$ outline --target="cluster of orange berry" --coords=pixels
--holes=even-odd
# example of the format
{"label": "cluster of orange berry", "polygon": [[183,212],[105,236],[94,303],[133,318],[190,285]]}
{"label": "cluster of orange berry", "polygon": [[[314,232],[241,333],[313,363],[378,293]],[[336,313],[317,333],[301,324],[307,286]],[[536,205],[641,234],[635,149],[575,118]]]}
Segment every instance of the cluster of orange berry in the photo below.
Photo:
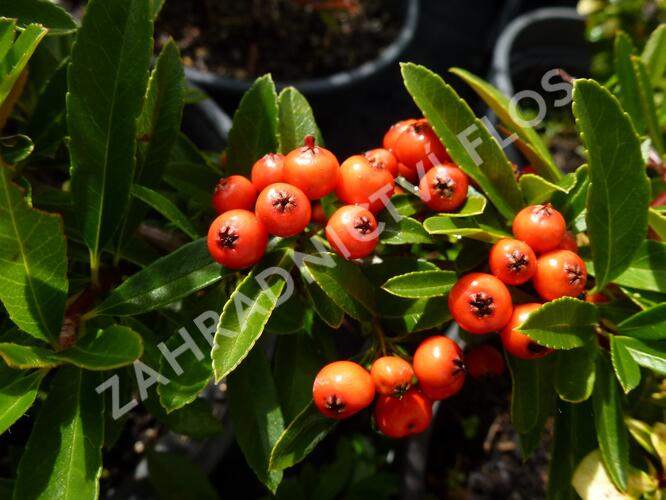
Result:
{"label": "cluster of orange berry", "polygon": [[527,206],[517,214],[513,222],[512,228],[515,239],[501,239],[490,249],[489,260],[490,274],[477,272],[461,277],[449,293],[448,304],[452,317],[462,329],[474,334],[482,334],[499,331],[505,350],[518,358],[528,359],[541,358],[552,351],[534,342],[527,336],[516,330],[541,303],[530,303],[513,306],[511,294],[507,286],[517,286],[526,284],[530,281],[538,295],[546,302],[562,297],[584,297],[587,275],[585,263],[577,254],[577,245],[572,235],[566,231],[566,224],[561,214],[549,204]]}
{"label": "cluster of orange berry", "polygon": [[311,221],[324,224],[326,217],[322,205],[317,201],[333,192],[344,205],[337,209],[326,222],[325,235],[333,250],[346,259],[362,258],[373,252],[379,240],[378,224],[374,214],[385,208],[391,196],[396,192],[395,177],[400,175],[412,182],[417,182],[420,168],[424,173],[419,184],[419,194],[428,207],[439,212],[454,210],[465,202],[469,183],[467,176],[452,163],[444,147],[425,119],[412,119],[395,123],[384,136],[383,147],[370,150],[360,155],[353,155],[340,164],[332,152],[316,144],[313,136],[306,136],[303,146],[286,154],[270,153],[262,157],[252,166],[251,179],[238,174],[220,180],[214,190],[212,202],[219,215],[211,224],[208,234],[208,247],[214,259],[228,268],[239,269],[256,264],[265,253],[269,234],[281,237],[290,237],[301,233]]}
{"label": "cluster of orange berry", "polygon": [[385,435],[394,438],[402,438],[422,432],[427,429],[432,419],[432,401],[445,399],[457,394],[464,384],[466,371],[462,350],[453,340],[441,335],[436,335],[423,340],[415,351],[412,364],[399,356],[383,356],[374,361],[369,372],[362,366],[352,361],[337,361],[324,366],[317,375],[313,385],[313,399],[316,406],[323,415],[336,419],[348,418],[367,407],[378,397],[374,409],[374,420],[377,428]]}

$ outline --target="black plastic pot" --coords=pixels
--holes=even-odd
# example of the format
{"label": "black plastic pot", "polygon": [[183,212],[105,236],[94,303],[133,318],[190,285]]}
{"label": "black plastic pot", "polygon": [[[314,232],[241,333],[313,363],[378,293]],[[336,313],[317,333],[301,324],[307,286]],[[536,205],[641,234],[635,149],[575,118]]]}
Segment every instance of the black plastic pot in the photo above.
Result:
{"label": "black plastic pot", "polygon": [[[276,82],[278,90],[287,86],[293,86],[306,95],[310,96],[329,93],[352,86],[357,83],[366,80],[388,66],[396,63],[398,59],[412,39],[416,30],[419,11],[419,0],[406,0],[399,4],[403,10],[397,15],[405,21],[397,38],[388,46],[382,49],[376,58],[366,62],[351,70],[338,72],[326,77],[293,81],[280,81]],[[186,75],[189,80],[214,96],[239,96],[251,86],[254,80],[238,80],[233,78],[221,76],[191,68],[186,68]]]}
{"label": "black plastic pot", "polygon": [[535,10],[516,18],[505,27],[497,40],[494,51],[489,80],[506,95],[511,96],[517,91],[528,89],[541,90],[541,78],[546,71],[560,67],[573,76],[585,76],[589,73],[590,63],[590,51],[584,35],[585,26],[584,20],[573,8],[555,7]]}

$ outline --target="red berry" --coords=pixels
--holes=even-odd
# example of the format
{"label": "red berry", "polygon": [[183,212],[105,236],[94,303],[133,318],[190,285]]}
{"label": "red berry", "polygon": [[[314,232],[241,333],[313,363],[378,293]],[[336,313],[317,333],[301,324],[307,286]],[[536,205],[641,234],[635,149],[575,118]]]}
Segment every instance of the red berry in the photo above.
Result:
{"label": "red berry", "polygon": [[290,152],[284,159],[284,181],[298,187],[312,200],[321,198],[334,190],[339,180],[339,164],[337,159],[329,150],[315,145],[314,137],[307,135],[304,146]]}
{"label": "red berry", "polygon": [[594,294],[587,294],[585,298],[586,302],[599,304],[603,303],[607,303],[611,301],[610,300],[606,295],[600,293],[596,293]]}
{"label": "red berry", "polygon": [[344,161],[340,168],[340,176],[336,190],[337,197],[346,204],[355,204],[367,207],[371,212],[376,213],[385,207],[384,201],[392,196],[394,189],[394,180],[392,175],[384,168],[372,166],[364,156],[355,155]]}
{"label": "red berry", "polygon": [[537,265],[537,259],[532,249],[525,243],[519,240],[505,238],[498,241],[492,248],[489,255],[489,263],[492,274],[494,275],[504,283],[510,285],[519,285],[525,283],[533,276],[536,271]]}
{"label": "red berry", "polygon": [[566,229],[566,224],[562,215],[549,204],[529,206],[521,210],[516,216],[513,222],[513,233],[516,238],[528,244],[537,254],[546,252],[555,249],[561,242],[564,236]]}
{"label": "red berry", "polygon": [[432,420],[432,402],[423,394],[415,388],[411,388],[401,399],[388,396],[381,396],[375,406],[374,415],[377,428],[386,436],[397,439],[417,434],[426,430]]}
{"label": "red berry", "polygon": [[311,214],[312,212],[311,218],[312,222],[319,223],[325,223],[328,219],[324,210],[323,206],[318,202],[313,202],[311,206]]}
{"label": "red berry", "polygon": [[575,253],[578,253],[578,248],[576,238],[570,231],[566,231],[564,235],[562,240],[557,248],[557,249],[561,249],[568,250]]}
{"label": "red berry", "polygon": [[413,367],[421,389],[430,399],[435,400],[445,399],[455,394],[461,389],[465,379],[465,365],[462,350],[454,341],[441,335],[436,335],[427,338],[421,342],[414,354]]}
{"label": "red berry", "polygon": [[392,125],[389,130],[385,134],[383,140],[383,148],[387,150],[392,152],[395,147],[395,144],[399,136],[412,124],[418,121],[415,119],[407,119],[398,122]]}
{"label": "red berry", "polygon": [[419,192],[421,198],[427,206],[433,210],[440,212],[450,212],[455,210],[461,206],[465,201],[467,197],[468,187],[468,178],[461,170],[452,164],[448,165],[438,165],[429,170],[422,178],[419,185]]}
{"label": "red berry", "polygon": [[346,259],[362,258],[372,253],[378,242],[379,238],[377,222],[373,214],[365,208],[353,205],[347,205],[340,208],[332,215],[327,224],[325,231],[328,242],[336,253]]}
{"label": "red berry", "polygon": [[555,250],[538,257],[536,272],[532,279],[534,287],[540,296],[545,300],[553,300],[564,296],[577,297],[585,290],[587,275],[585,263],[577,254],[567,250]]}
{"label": "red berry", "polygon": [[212,204],[216,211],[220,214],[230,210],[238,209],[249,210],[253,208],[257,195],[257,190],[250,180],[240,175],[233,175],[226,178],[221,178],[215,187],[212,199]]}
{"label": "red berry", "polygon": [[446,163],[450,161],[449,155],[430,125],[426,120],[420,120],[408,126],[408,127],[400,134],[395,143],[393,151],[399,162],[403,163],[406,167],[418,173],[418,166],[421,165],[424,171],[429,170],[432,166]]}
{"label": "red berry", "polygon": [[377,148],[365,152],[363,156],[367,159],[372,166],[378,168],[382,168],[388,171],[394,178],[398,176],[398,161],[392,153],[386,149],[381,148]]}
{"label": "red berry", "polygon": [[306,195],[297,187],[284,183],[276,183],[268,186],[261,192],[257,200],[255,210],[257,217],[271,234],[282,237],[289,237],[301,233],[309,223],[311,215],[311,205]]}
{"label": "red berry", "polygon": [[526,335],[515,329],[523,323],[524,323],[532,312],[540,307],[540,304],[534,303],[529,303],[516,306],[510,321],[500,333],[501,338],[506,351],[515,356],[522,359],[534,359],[541,358],[552,352],[552,350],[535,342]]}
{"label": "red berry", "polygon": [[245,210],[238,209],[228,211],[218,216],[212,223],[209,229],[207,240],[209,250],[213,259],[229,269],[240,269],[251,266],[258,262],[264,255],[268,240],[267,230],[252,212]]}
{"label": "red berry", "polygon": [[396,356],[386,356],[376,359],[372,365],[370,373],[375,385],[377,393],[388,396],[393,396],[400,397],[408,390],[411,385],[414,372],[411,365],[403,359]]}
{"label": "red berry", "polygon": [[259,192],[269,185],[272,184],[284,181],[284,155],[277,153],[268,153],[254,163],[251,172],[251,179],[256,188]]}
{"label": "red berry", "polygon": [[505,369],[505,363],[502,354],[496,349],[489,345],[479,345],[471,349],[465,356],[467,371],[472,377],[476,379],[488,376],[501,376]]}
{"label": "red berry", "polygon": [[398,163],[398,171],[399,175],[403,177],[412,184],[416,184],[418,181],[418,172],[414,169],[409,169],[406,165],[402,163]]}
{"label": "red berry", "polygon": [[342,419],[347,418],[367,407],[372,403],[375,393],[375,387],[368,371],[356,363],[348,361],[336,361],[323,367],[316,376],[313,386],[313,399],[316,406],[323,415],[336,419]]}
{"label": "red berry", "polygon": [[494,276],[482,273],[471,273],[459,279],[451,290],[448,300],[449,309],[454,319],[460,327],[471,333],[481,334],[499,330],[509,321],[512,313],[512,299],[507,287],[498,279]]}

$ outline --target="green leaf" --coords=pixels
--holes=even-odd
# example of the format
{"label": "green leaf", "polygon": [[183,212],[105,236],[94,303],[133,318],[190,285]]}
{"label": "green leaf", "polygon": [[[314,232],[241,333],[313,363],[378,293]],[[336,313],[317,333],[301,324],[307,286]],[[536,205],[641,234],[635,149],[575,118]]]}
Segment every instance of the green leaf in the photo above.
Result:
{"label": "green leaf", "polygon": [[0,356],[7,365],[13,368],[19,369],[48,368],[55,367],[63,363],[57,357],[55,352],[40,346],[26,346],[13,343],[4,342],[0,344]]}
{"label": "green leaf", "polygon": [[626,491],[628,483],[628,438],[626,428],[624,424],[619,392],[615,380],[611,373],[609,364],[603,356],[597,356],[596,380],[593,394],[594,418],[597,436],[605,468],[617,488],[622,491]]}
{"label": "green leaf", "polygon": [[594,386],[595,376],[596,358],[598,351],[598,346],[596,342],[589,342],[586,346],[564,351],[558,351],[556,354],[556,363],[554,384],[557,392],[562,400],[574,403],[578,403],[586,400],[591,396]]}
{"label": "green leaf", "polygon": [[641,59],[637,56],[631,55],[631,63],[637,85],[639,97],[640,111],[645,121],[645,127],[654,147],[660,155],[664,155],[664,147],[661,127],[660,126],[655,103],[655,98],[650,80],[646,68]]}
{"label": "green leaf", "polygon": [[12,20],[10,23],[3,22],[3,26],[0,33],[0,105],[5,101],[38,45],[47,32],[45,28],[37,24],[30,24],[23,30],[12,44],[14,25]]}
{"label": "green leaf", "polygon": [[[174,42],[170,40],[164,47],[157,59],[148,83],[148,88],[142,110],[138,120],[137,130],[138,144],[136,169],[134,177],[134,183],[154,191],[158,188],[166,165],[168,164],[178,137],[182,119],[185,87],[185,78],[179,52]],[[145,215],[146,207],[131,199],[126,217],[123,221],[116,238],[118,246],[123,247]],[[175,207],[171,207],[166,203],[167,214],[158,207],[166,205],[162,202],[157,206],[147,199],[141,198],[145,202],[173,222],[191,238],[196,239],[193,235],[197,233],[189,220],[185,221],[180,211],[174,212]],[[132,194],[138,196],[133,189]],[[172,215],[176,220],[171,219]]]}
{"label": "green leaf", "polygon": [[322,320],[330,326],[336,329],[340,327],[344,319],[344,311],[321,289],[305,266],[300,266],[301,275],[304,277],[303,282],[305,291],[310,300],[312,307]]}
{"label": "green leaf", "polygon": [[337,421],[323,416],[311,402],[289,425],[284,431],[272,450],[270,458],[270,470],[284,470],[300,462],[311,453],[314,449],[336,425]]}
{"label": "green leaf", "polygon": [[519,434],[519,443],[523,460],[526,461],[541,445],[546,422],[553,413],[555,409],[555,404],[557,400],[554,388],[554,357],[550,357],[539,361],[538,380],[538,385],[539,389],[533,404],[533,411],[537,412],[536,419],[536,423],[528,432]]}
{"label": "green leaf", "polygon": [[450,235],[456,237],[464,237],[486,242],[493,243],[503,238],[512,237],[509,233],[497,228],[476,220],[474,217],[467,219],[452,218],[445,215],[441,215],[428,218],[424,221],[423,226],[429,234]]}
{"label": "green leaf", "polygon": [[10,499],[13,497],[14,480],[4,479],[0,479],[0,497]]}
{"label": "green leaf", "polygon": [[418,243],[430,243],[433,241],[421,224],[415,219],[408,217],[401,217],[397,222],[387,211],[378,216],[378,224],[384,224],[380,234],[380,243],[390,245],[398,245]]}
{"label": "green leaf", "polygon": [[571,349],[583,346],[594,339],[596,334],[595,326],[598,319],[598,310],[593,304],[569,297],[563,297],[545,304],[530,314],[527,320],[518,327],[519,331],[523,333],[541,345],[556,349]]}
{"label": "green leaf", "polygon": [[278,106],[275,86],[269,74],[257,79],[253,85],[243,96],[233,118],[233,125],[229,133],[227,151],[228,173],[248,176],[255,161],[265,154],[278,151]]}
{"label": "green leaf", "polygon": [[222,431],[222,425],[212,413],[212,408],[209,402],[201,398],[197,398],[189,404],[167,414],[160,404],[156,397],[149,397],[142,402],[148,409],[153,416],[173,432],[191,437],[195,439],[204,439],[219,435]]}
{"label": "green leaf", "polygon": [[55,343],[60,333],[68,290],[66,244],[60,217],[35,210],[28,206],[21,191],[10,179],[10,171],[0,164],[0,260],[3,270],[0,274],[0,297],[12,321],[24,331],[41,340]]}
{"label": "green leaf", "polygon": [[26,133],[33,141],[35,148],[35,153],[46,156],[53,156],[67,133],[66,117],[67,72],[69,60],[68,58],[63,60],[45,85],[38,98],[27,128]]}
{"label": "green leaf", "polygon": [[610,335],[611,357],[612,363],[616,376],[626,394],[632,390],[637,387],[641,379],[641,374],[639,366],[633,358],[628,350],[621,341],[619,343],[620,336]]}
{"label": "green leaf", "polygon": [[185,135],[180,134],[172,151],[170,160],[166,166],[163,177],[165,182],[193,204],[203,209],[210,210],[211,189],[218,182],[220,175],[208,162],[203,154]]}
{"label": "green leaf", "polygon": [[230,375],[228,381],[229,409],[234,427],[236,439],[248,463],[259,479],[274,494],[282,479],[282,471],[269,471],[269,461],[272,450],[284,430],[284,423],[274,381],[264,351],[259,347],[251,351],[237,370]]}
{"label": "green leaf", "polygon": [[[552,181],[557,181],[562,175],[555,163],[546,145],[534,128],[523,126],[510,111],[510,100],[496,88],[484,80],[461,68],[452,68],[450,71],[465,81],[484,101],[494,112],[506,127],[516,134],[525,144],[530,146],[539,162],[533,162],[532,166],[545,178]],[[527,121],[526,117],[522,117],[522,121]]]}
{"label": "green leaf", "polygon": [[401,68],[405,86],[446,147],[454,162],[478,184],[493,204],[504,217],[511,220],[523,206],[521,195],[510,164],[499,145],[480,120],[475,117],[472,111],[456,92],[439,77],[424,67],[409,63],[404,63]]}
{"label": "green leaf", "polygon": [[666,304],[660,304],[638,313],[621,322],[618,326],[620,333],[627,336],[647,340],[666,340]]}
{"label": "green leaf", "polygon": [[451,217],[455,218],[460,217],[470,217],[484,213],[487,203],[487,199],[482,195],[476,192],[470,191],[466,200],[462,207],[456,212],[449,212],[443,213],[438,216],[445,217]]}
{"label": "green leaf", "polygon": [[86,316],[91,317],[99,315],[128,316],[148,312],[172,303],[220,280],[228,271],[220,268],[219,264],[213,262],[208,251],[205,238],[185,245],[151,264],[132,276],[112,291],[106,299]]}
{"label": "green leaf", "polygon": [[651,33],[645,46],[641,56],[642,60],[646,67],[652,85],[656,86],[664,75],[666,68],[666,26],[662,23]]}
{"label": "green leaf", "polygon": [[42,380],[49,370],[38,370],[30,373],[26,373],[17,371],[9,378],[0,381],[0,434],[2,434],[32,406],[35,399]]}
{"label": "green leaf", "polygon": [[[221,283],[210,291],[201,297],[194,296],[183,301],[183,309],[186,313],[188,318],[194,318],[195,330],[185,327],[179,328],[178,335],[173,335],[166,340],[165,344],[168,351],[177,354],[177,362],[180,370],[170,364],[164,355],[160,356],[159,367],[160,374],[169,379],[169,384],[159,384],[157,388],[161,404],[169,413],[194,401],[206,387],[212,378],[213,371],[210,353],[213,334],[219,320],[215,311],[220,311],[228,299],[225,283]],[[185,352],[181,351],[183,344],[191,345],[188,338],[192,339],[198,351],[194,347]]]}
{"label": "green leaf", "polygon": [[131,192],[133,196],[142,201],[157,211],[192,239],[195,240],[201,236],[195,226],[189,219],[178,207],[162,194],[146,187],[135,184],[132,188]]}
{"label": "green leaf", "polygon": [[562,403],[558,405],[558,410],[555,414],[555,426],[547,492],[547,498],[553,500],[575,500],[579,498],[570,484],[575,469],[579,462],[588,452],[597,447],[596,437],[593,425],[593,420],[589,417],[592,413],[592,404],[590,400],[581,404],[572,404]]}
{"label": "green leaf", "polygon": [[[219,381],[233,371],[248,354],[260,336],[272,312],[276,306],[286,282],[282,275],[274,274],[272,270],[276,268],[286,272],[285,268],[291,259],[290,253],[285,251],[270,256],[252,270],[239,284],[223,308],[215,337],[211,356],[215,375],[215,381]],[[264,281],[257,278],[264,277]]]}
{"label": "green leaf", "polygon": [[41,368],[51,368],[65,363],[69,363],[85,369],[98,371],[109,370],[131,364],[142,356],[143,349],[141,337],[129,328],[117,325],[112,325],[103,330],[99,330],[96,334],[89,334],[68,349],[57,352],[38,346],[29,346],[10,343],[0,343],[0,356],[9,366],[20,369]]}
{"label": "green leaf", "polygon": [[[649,202],[649,183],[640,149],[640,143],[631,123],[620,107],[618,101],[608,91],[592,80],[576,80],[574,87],[574,103],[573,108],[577,126],[588,153],[590,184],[588,195],[586,219],[596,273],[596,289],[600,290],[628,268],[647,231],[647,214]],[[617,140],[609,140],[613,136]]]}
{"label": "green leaf", "polygon": [[57,358],[88,370],[109,370],[131,364],[141,357],[143,350],[142,337],[128,327],[117,325],[112,325],[94,335],[90,333],[77,342],[74,346],[57,354]]}
{"label": "green leaf", "polygon": [[622,346],[638,364],[655,372],[666,377],[666,344],[662,342],[652,341],[644,341],[631,337],[615,336],[613,340],[614,343]]}
{"label": "green leaf", "polygon": [[85,15],[72,50],[68,76],[67,120],[70,139],[69,146],[71,161],[71,190],[84,241],[90,250],[94,266],[102,249],[109,241],[121,222],[127,205],[135,166],[137,119],[141,111],[147,84],[152,45],[152,27],[148,3],[143,0],[92,0],[87,6]]}
{"label": "green leaf", "polygon": [[396,276],[388,280],[382,287],[386,291],[400,297],[411,298],[425,298],[446,295],[455,283],[457,279],[456,273],[451,271],[438,271],[420,271]]}
{"label": "green leaf", "polygon": [[586,205],[589,186],[588,167],[585,163],[579,167],[575,172],[575,184],[568,193],[563,193],[559,191],[553,192],[551,200],[554,207],[559,210],[567,221],[574,221],[583,211]]}
{"label": "green leaf", "polygon": [[645,133],[645,123],[641,108],[641,99],[638,81],[632,63],[631,58],[634,48],[632,41],[626,33],[618,31],[615,38],[614,49],[614,65],[619,85],[618,95],[623,108],[629,115],[636,129],[640,133]]}
{"label": "green leaf", "polygon": [[650,227],[659,237],[662,241],[666,241],[666,214],[650,207],[648,215],[648,223]]}
{"label": "green leaf", "polygon": [[398,333],[408,333],[440,327],[452,318],[447,306],[446,298],[442,297],[437,297],[418,299],[404,299],[389,295],[396,301],[382,301],[378,307],[380,316],[389,329]]}
{"label": "green leaf", "polygon": [[535,360],[524,360],[510,355],[506,355],[507,362],[512,378],[511,421],[516,430],[521,433],[526,433],[533,429],[537,424],[539,419],[539,398],[541,387],[539,370],[540,366]]}
{"label": "green leaf", "polygon": [[158,494],[161,500],[179,500],[185,498],[196,498],[202,500],[214,500],[219,498],[208,478],[201,468],[180,454],[165,452],[157,452],[149,449],[146,455],[150,480]]}
{"label": "green leaf", "polygon": [[371,318],[371,313],[375,308],[375,290],[362,273],[358,266],[333,254],[322,254],[326,259],[330,259],[330,264],[326,265],[309,262],[305,263],[305,267],[317,284],[335,304],[351,317],[358,320],[367,320]]}
{"label": "green leaf", "polygon": [[618,277],[613,280],[613,282],[620,285],[649,291],[666,293],[666,243],[662,243],[652,240],[642,241],[627,270]]}
{"label": "green leaf", "polygon": [[76,23],[70,14],[64,9],[58,5],[48,0],[4,0],[2,8],[2,16],[16,19],[18,26],[25,27],[33,23],[39,24],[48,29],[48,35],[62,35],[74,32],[77,28]]}
{"label": "green leaf", "polygon": [[565,176],[557,183],[551,182],[537,175],[531,174],[525,174],[520,177],[519,184],[524,197],[528,204],[539,204],[549,200],[554,192],[558,192],[567,194],[573,189],[576,183],[576,177],[573,173]]}
{"label": "green leaf", "polygon": [[7,165],[14,165],[27,158],[32,153],[34,146],[30,138],[24,135],[18,135],[0,137],[0,161],[4,161]]}
{"label": "green leaf", "polygon": [[312,384],[319,370],[326,363],[322,356],[318,354],[315,344],[307,334],[302,332],[278,338],[274,361],[274,376],[285,422],[290,422],[312,401]]}
{"label": "green leaf", "polygon": [[48,396],[38,415],[24,453],[20,460],[13,498],[97,498],[99,491],[98,481],[102,470],[101,448],[103,444],[104,418],[104,399],[94,391],[100,380],[98,374],[92,374],[71,366],[60,368],[51,384]]}
{"label": "green leaf", "polygon": [[323,146],[323,139],[315,121],[313,113],[305,97],[295,87],[287,87],[280,92],[278,100],[279,112],[279,131],[280,151],[286,155],[291,151],[304,145],[304,138],[308,135],[314,136],[316,144]]}

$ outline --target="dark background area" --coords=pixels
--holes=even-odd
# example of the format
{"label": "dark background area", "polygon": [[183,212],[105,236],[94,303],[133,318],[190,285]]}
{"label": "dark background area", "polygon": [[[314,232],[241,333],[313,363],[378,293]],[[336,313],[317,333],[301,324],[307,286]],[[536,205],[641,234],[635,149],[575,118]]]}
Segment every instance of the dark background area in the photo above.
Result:
{"label": "dark background area", "polygon": [[[487,75],[494,44],[502,28],[519,14],[543,7],[562,6],[576,7],[576,0],[421,0],[419,21],[415,36],[400,60],[421,64],[444,76],[468,102],[479,104],[476,96],[452,74],[448,74],[448,68],[460,66],[482,77]],[[381,145],[383,134],[392,123],[417,114],[417,109],[403,87],[399,67],[394,65],[343,91],[337,91],[333,94],[307,95],[327,144],[341,158]],[[237,107],[240,95],[213,95],[211,95],[230,116]]]}

